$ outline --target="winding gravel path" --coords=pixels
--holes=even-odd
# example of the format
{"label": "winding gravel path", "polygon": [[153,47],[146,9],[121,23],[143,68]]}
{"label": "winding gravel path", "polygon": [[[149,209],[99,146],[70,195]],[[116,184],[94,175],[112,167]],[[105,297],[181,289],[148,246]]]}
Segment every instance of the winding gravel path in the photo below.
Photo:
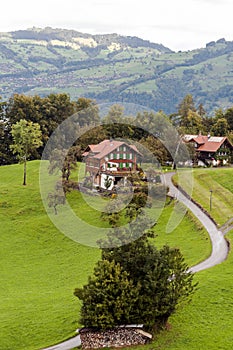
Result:
{"label": "winding gravel path", "polygon": [[192,212],[202,224],[205,228],[209,234],[212,245],[212,250],[211,255],[207,259],[200,263],[190,268],[190,271],[197,272],[214,266],[222,262],[227,258],[228,252],[228,246],[227,242],[224,237],[224,235],[217,227],[214,223],[200,208],[183,194],[174,186],[171,179],[174,173],[168,173],[164,175],[165,183],[169,188],[170,195],[175,197],[179,201],[183,203],[188,209],[192,211]]}
{"label": "winding gravel path", "polygon": [[[209,234],[212,245],[212,251],[210,256],[204,261],[190,268],[190,272],[197,272],[214,266],[222,262],[227,258],[228,252],[228,246],[227,242],[224,237],[224,235],[217,227],[213,222],[198,206],[185,196],[174,186],[171,179],[174,173],[166,173],[164,177],[165,184],[169,187],[169,194],[174,197],[179,201],[183,203],[197,218],[202,224],[205,228]],[[70,350],[81,345],[80,336],[78,335],[71,339],[64,342],[47,348],[42,350]]]}
{"label": "winding gravel path", "polygon": [[80,336],[78,335],[66,341],[56,345],[49,347],[43,350],[70,350],[77,347],[81,345],[81,343]]}

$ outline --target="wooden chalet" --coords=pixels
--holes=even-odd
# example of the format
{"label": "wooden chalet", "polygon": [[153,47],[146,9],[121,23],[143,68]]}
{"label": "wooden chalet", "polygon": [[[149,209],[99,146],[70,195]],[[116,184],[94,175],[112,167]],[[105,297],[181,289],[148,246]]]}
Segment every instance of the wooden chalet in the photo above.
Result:
{"label": "wooden chalet", "polygon": [[107,188],[111,190],[121,179],[125,179],[130,174],[137,171],[137,163],[142,155],[137,149],[136,146],[127,144],[126,142],[114,140],[105,140],[95,145],[89,145],[83,155],[86,166],[85,170],[86,176],[91,176],[93,185],[102,188],[106,188],[106,179],[110,180],[111,185]]}
{"label": "wooden chalet", "polygon": [[186,142],[193,144],[195,151],[197,163],[204,166],[211,165],[215,166],[224,165],[231,163],[233,154],[233,146],[230,142],[227,137],[222,137],[198,135],[185,135],[183,139]]}

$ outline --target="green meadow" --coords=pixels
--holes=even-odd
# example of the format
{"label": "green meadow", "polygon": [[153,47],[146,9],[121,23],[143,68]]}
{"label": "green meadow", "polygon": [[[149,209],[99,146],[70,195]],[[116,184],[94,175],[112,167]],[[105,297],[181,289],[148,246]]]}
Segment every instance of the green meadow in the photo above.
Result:
{"label": "green meadow", "polygon": [[200,203],[203,208],[206,209],[215,220],[219,226],[223,225],[225,222],[233,217],[233,168],[208,168],[202,169],[198,168],[193,170],[193,190],[190,189],[190,178],[188,175],[186,178],[186,171],[179,171],[179,180],[176,174],[174,178],[175,182],[179,182],[182,188],[188,192],[196,202]]}
{"label": "green meadow", "polygon": [[[232,295],[233,283],[232,275],[233,269],[233,257],[231,248],[233,237],[233,230],[228,233],[226,237],[229,241],[230,247],[228,258],[225,262],[205,271],[201,271],[195,275],[195,280],[198,281],[198,288],[194,295],[191,303],[187,305],[170,318],[170,324],[168,329],[159,334],[153,343],[142,349],[159,350],[163,349],[170,350],[202,350],[206,349],[217,350],[226,350],[232,348],[233,338],[232,332],[233,324],[232,316],[233,304],[233,299]],[[232,194],[233,196],[233,184],[232,180],[233,172],[233,168],[213,168],[209,169],[194,169],[193,173],[194,179],[192,197],[203,206],[220,225],[233,217]],[[190,192],[190,183],[185,183],[185,171],[183,175],[179,174],[181,184],[184,189]],[[213,192],[212,197],[212,207],[210,212],[210,190],[210,188]],[[176,174],[175,181],[179,178]],[[143,348],[137,346],[138,350]]]}
{"label": "green meadow", "polygon": [[[192,302],[181,309],[175,315],[170,318],[168,329],[161,332],[153,342],[143,347],[136,347],[137,350],[203,350],[209,349],[214,350],[228,350],[232,348],[233,340],[232,330],[233,326],[232,312],[233,308],[233,299],[232,295],[233,283],[232,275],[233,269],[233,256],[230,252],[228,259],[223,263],[205,271],[200,272],[195,276],[195,280],[198,281],[198,288],[193,297]],[[233,230],[227,237],[232,243],[233,235]]]}
{"label": "green meadow", "polygon": [[[22,174],[23,170],[21,165],[15,165],[0,167],[0,242],[1,270],[0,307],[0,350],[35,350],[57,343],[74,335],[76,330],[80,325],[78,320],[80,307],[78,299],[73,296],[74,288],[83,285],[91,273],[96,262],[100,256],[100,251],[96,248],[85,246],[73,241],[60,232],[53,224],[48,217],[41,200],[39,188],[39,161],[28,162],[28,186],[22,186]],[[183,307],[170,319],[170,329],[161,333],[155,341],[145,348],[152,349],[168,349],[173,350],[180,349],[229,349],[232,338],[231,331],[233,324],[231,317],[231,307],[233,303],[231,292],[233,282],[231,279],[233,258],[230,253],[229,259],[224,263],[206,271],[197,274],[195,278],[199,281],[198,289],[193,298],[192,303]],[[159,217],[155,230],[157,236],[153,242],[159,247],[166,244],[180,248],[187,262],[191,266],[206,258],[210,254],[211,248],[207,233],[189,212],[171,234],[166,232],[166,226],[173,209],[173,202],[167,204]],[[91,220],[96,226],[101,225],[100,212],[93,208],[87,203],[80,204],[81,200],[78,191],[68,195],[68,200],[75,212],[87,221]]]}

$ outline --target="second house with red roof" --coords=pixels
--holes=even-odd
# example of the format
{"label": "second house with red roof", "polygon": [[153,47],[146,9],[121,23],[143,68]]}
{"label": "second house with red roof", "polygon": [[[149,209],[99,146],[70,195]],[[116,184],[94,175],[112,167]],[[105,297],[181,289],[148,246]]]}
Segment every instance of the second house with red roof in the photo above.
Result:
{"label": "second house with red roof", "polygon": [[233,150],[233,146],[230,142],[227,137],[208,136],[200,135],[184,135],[183,139],[186,142],[193,144],[195,150],[196,162],[201,166],[207,166],[214,165],[212,166],[226,165],[232,163]]}

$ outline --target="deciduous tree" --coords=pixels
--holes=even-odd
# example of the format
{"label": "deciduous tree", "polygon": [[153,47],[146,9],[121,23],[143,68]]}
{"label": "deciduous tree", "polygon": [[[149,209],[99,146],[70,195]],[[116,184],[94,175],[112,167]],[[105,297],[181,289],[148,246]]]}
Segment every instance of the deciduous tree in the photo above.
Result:
{"label": "deciduous tree", "polygon": [[216,136],[226,136],[228,132],[229,128],[228,122],[227,122],[226,118],[219,118],[213,126],[211,130],[212,134]]}
{"label": "deciduous tree", "polygon": [[191,111],[196,112],[195,104],[194,103],[193,96],[191,94],[187,94],[181,102],[178,107],[178,113],[182,118],[186,118],[188,115],[188,113],[191,109]]}
{"label": "deciduous tree", "polygon": [[30,121],[25,121],[27,120],[23,119],[13,125],[11,132],[13,139],[13,143],[10,147],[14,154],[16,154],[18,159],[24,164],[24,168],[23,185],[26,185],[26,178],[27,174],[26,169],[27,161],[34,150],[35,150],[42,145],[41,136],[42,138],[40,127],[38,123],[34,123]]}
{"label": "deciduous tree", "polygon": [[232,107],[228,109],[227,109],[224,115],[224,118],[226,118],[227,122],[228,123],[230,132],[232,132],[233,130],[233,107]]}

